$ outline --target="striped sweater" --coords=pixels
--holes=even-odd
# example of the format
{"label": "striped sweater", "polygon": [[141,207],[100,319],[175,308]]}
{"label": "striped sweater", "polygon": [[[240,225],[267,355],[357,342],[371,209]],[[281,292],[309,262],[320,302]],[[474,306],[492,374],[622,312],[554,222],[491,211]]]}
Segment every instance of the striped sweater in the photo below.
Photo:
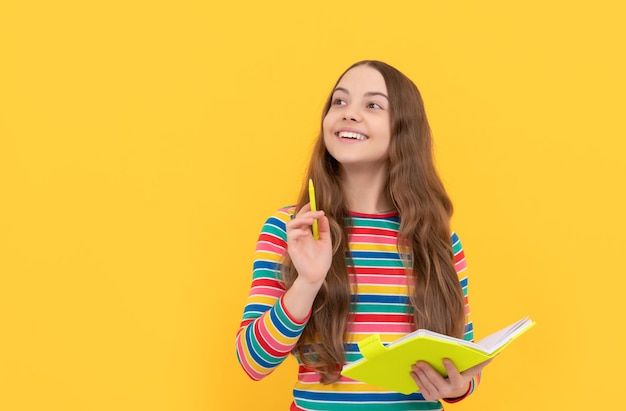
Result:
{"label": "striped sweater", "polygon": [[[398,213],[375,215],[352,213],[346,220],[349,236],[349,247],[352,259],[347,259],[353,291],[352,315],[348,326],[345,344],[347,362],[361,358],[357,345],[358,341],[374,333],[380,334],[383,343],[388,344],[414,330],[408,294],[407,276],[396,246],[399,224]],[[295,207],[280,209],[266,221],[259,236],[255,253],[252,284],[236,339],[237,357],[244,370],[252,379],[259,380],[273,371],[292,351],[307,322],[300,322],[291,317],[281,301],[285,290],[280,278],[281,263],[286,253],[286,224],[293,216]],[[304,367],[296,354],[299,365],[298,379],[293,391],[291,410],[332,410],[336,411],[389,410],[443,410],[441,402],[427,402],[419,392],[408,395],[387,391],[343,377],[334,384],[322,385],[315,371]],[[464,273],[466,266],[463,250],[456,234],[452,234],[455,267],[464,293],[467,314],[465,340],[473,340],[473,328],[470,320],[467,296],[467,278]],[[471,382],[467,396],[475,389],[480,377],[476,376]]]}

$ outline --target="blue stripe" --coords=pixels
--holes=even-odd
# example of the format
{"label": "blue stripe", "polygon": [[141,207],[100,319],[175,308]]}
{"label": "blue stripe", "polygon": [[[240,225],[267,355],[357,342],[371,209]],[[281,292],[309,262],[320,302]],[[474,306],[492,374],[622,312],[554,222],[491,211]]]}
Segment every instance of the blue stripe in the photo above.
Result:
{"label": "blue stripe", "polygon": [[468,277],[463,277],[465,278],[460,279],[460,281],[459,281],[462,288],[466,288],[468,285]]}
{"label": "blue stripe", "polygon": [[298,330],[294,330],[290,329],[281,321],[276,312],[276,305],[274,309],[270,310],[269,314],[271,323],[275,326],[278,332],[282,335],[288,338],[293,338],[298,337],[301,333],[303,327]]}
{"label": "blue stripe", "polygon": [[247,313],[253,312],[258,313],[263,313],[269,310],[271,307],[270,305],[258,304],[249,304],[245,306],[244,310],[244,314]]}
{"label": "blue stripe", "polygon": [[275,271],[280,271],[281,267],[281,264],[274,261],[260,260],[255,260],[253,264],[253,270],[265,269]]}
{"label": "blue stripe", "polygon": [[382,402],[405,401],[424,401],[424,398],[422,394],[418,392],[407,395],[391,392],[376,392],[372,393],[366,392],[328,392],[306,391],[294,389],[294,395],[296,398],[300,398],[308,400],[319,400],[339,402]]}
{"label": "blue stripe", "polygon": [[397,252],[385,252],[363,251],[351,251],[352,256],[355,258],[373,258],[388,259],[392,259],[396,260],[400,258]]}
{"label": "blue stripe", "polygon": [[455,231],[451,236],[451,240],[452,244],[454,244],[459,241],[459,238]]}
{"label": "blue stripe", "polygon": [[[357,343],[344,343],[344,351],[347,353],[355,353],[359,354],[360,352]],[[309,353],[310,351],[310,344],[304,344],[303,349],[304,353]],[[383,344],[386,345],[388,344]]]}
{"label": "blue stripe", "polygon": [[266,361],[261,357],[257,354],[253,347],[254,347],[252,341],[252,336],[254,328],[253,326],[248,326],[245,333],[246,344],[248,348],[248,353],[252,358],[254,362],[262,367],[267,368],[272,368],[277,364],[273,363],[270,363]]}
{"label": "blue stripe", "polygon": [[352,294],[351,297],[351,302],[368,303],[407,304],[408,304],[409,300],[408,296],[404,295],[387,295],[365,294],[356,295]]}
{"label": "blue stripe", "polygon": [[465,332],[463,338],[464,340],[469,341],[473,341],[474,339],[474,331],[473,324],[472,322],[468,322],[470,323],[466,324]]}
{"label": "blue stripe", "polygon": [[286,223],[280,219],[274,216],[273,216],[269,218],[268,219],[265,224],[274,226],[278,228],[284,232],[286,232]]}
{"label": "blue stripe", "polygon": [[344,346],[344,350],[347,352],[359,353],[360,351],[358,347],[358,344],[354,343],[345,343]]}

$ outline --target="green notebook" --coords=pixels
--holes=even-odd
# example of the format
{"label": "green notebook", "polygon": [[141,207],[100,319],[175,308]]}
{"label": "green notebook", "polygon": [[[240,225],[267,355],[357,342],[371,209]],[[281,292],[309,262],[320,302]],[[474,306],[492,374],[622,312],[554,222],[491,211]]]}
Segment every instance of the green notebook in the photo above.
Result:
{"label": "green notebook", "polygon": [[444,358],[450,358],[460,371],[466,370],[482,362],[494,357],[516,338],[536,324],[527,317],[494,333],[475,343],[421,329],[407,335],[386,346],[382,344],[379,334],[372,335],[359,342],[358,346],[363,358],[346,365],[341,372],[343,376],[370,384],[381,388],[406,394],[418,391],[418,387],[410,375],[412,365],[421,360],[426,361],[445,377],[447,374],[442,362]]}

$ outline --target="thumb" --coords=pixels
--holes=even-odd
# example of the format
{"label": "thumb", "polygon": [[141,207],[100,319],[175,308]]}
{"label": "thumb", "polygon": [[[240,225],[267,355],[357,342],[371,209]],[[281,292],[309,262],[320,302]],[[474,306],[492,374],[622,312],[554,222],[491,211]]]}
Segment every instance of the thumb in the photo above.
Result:
{"label": "thumb", "polygon": [[486,366],[492,362],[493,358],[492,358],[466,370],[461,373],[464,376],[473,376],[479,374]]}
{"label": "thumb", "polygon": [[461,380],[462,382],[462,375],[451,360],[447,358],[443,360],[444,369],[445,367],[447,374],[447,378],[453,383],[460,383]]}

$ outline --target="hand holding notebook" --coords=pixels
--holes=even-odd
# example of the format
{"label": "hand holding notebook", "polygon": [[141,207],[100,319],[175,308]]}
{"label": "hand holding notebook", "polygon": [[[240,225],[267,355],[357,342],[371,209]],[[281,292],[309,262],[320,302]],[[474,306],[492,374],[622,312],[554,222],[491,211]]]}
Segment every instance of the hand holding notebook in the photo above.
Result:
{"label": "hand holding notebook", "polygon": [[443,376],[447,376],[447,372],[443,364],[443,359],[449,358],[460,372],[467,370],[494,357],[520,335],[536,324],[527,317],[484,338],[476,343],[452,337],[421,329],[407,335],[386,346],[381,343],[380,336],[376,334],[368,337],[357,344],[364,357],[347,365],[342,370],[341,374],[347,377],[386,389],[406,394],[414,392],[419,389],[410,374],[412,365],[419,361],[425,361]]}

